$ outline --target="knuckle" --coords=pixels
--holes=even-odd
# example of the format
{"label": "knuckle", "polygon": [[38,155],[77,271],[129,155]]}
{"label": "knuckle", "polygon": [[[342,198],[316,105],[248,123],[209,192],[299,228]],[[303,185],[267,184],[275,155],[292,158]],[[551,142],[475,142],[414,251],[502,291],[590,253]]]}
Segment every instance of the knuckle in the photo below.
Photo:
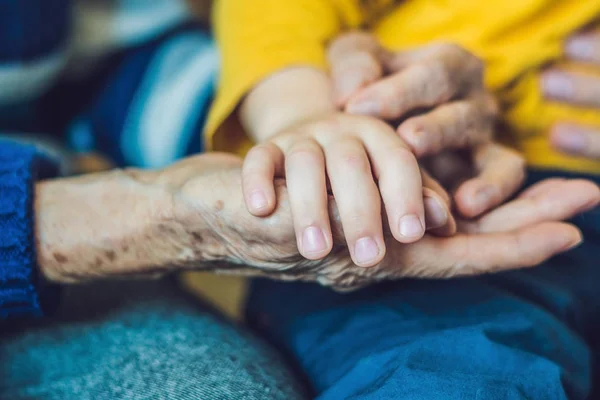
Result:
{"label": "knuckle", "polygon": [[452,73],[447,64],[440,60],[436,60],[423,66],[423,67],[419,72],[419,78],[423,83],[423,92],[431,105],[439,104],[450,100],[454,94],[454,89],[456,85],[455,78]]}
{"label": "knuckle", "polygon": [[361,170],[365,171],[371,168],[365,155],[357,151],[344,151],[338,156],[344,168],[348,168],[354,170]]}
{"label": "knuckle", "polygon": [[265,158],[266,157],[270,157],[272,153],[272,150],[269,144],[259,144],[250,149],[246,157],[246,159],[252,159],[261,160]]}
{"label": "knuckle", "polygon": [[409,163],[416,163],[416,158],[412,152],[408,147],[398,145],[394,147],[387,150],[386,155],[389,160],[394,163],[405,165]]}
{"label": "knuckle", "polygon": [[377,98],[380,105],[382,109],[382,113],[386,115],[396,114],[395,113],[402,108],[403,100],[402,102],[403,97],[408,97],[411,95],[402,96],[399,94],[395,85],[378,85],[375,89],[374,87],[373,97]]}
{"label": "knuckle", "polygon": [[314,122],[310,125],[310,129],[318,135],[322,135],[327,134],[327,135],[336,134],[340,132],[342,127],[342,121],[336,113],[335,115],[329,115]]}
{"label": "knuckle", "polygon": [[322,152],[320,148],[316,143],[311,140],[304,140],[293,145],[288,151],[286,155],[289,161],[293,162],[300,161],[308,162],[317,164],[321,163],[322,159]]}
{"label": "knuckle", "polygon": [[366,170],[370,168],[370,164],[364,147],[361,141],[353,137],[345,137],[333,143],[330,148],[326,148],[327,158],[331,158],[335,160],[334,165],[341,167],[341,169],[350,168],[353,170]]}

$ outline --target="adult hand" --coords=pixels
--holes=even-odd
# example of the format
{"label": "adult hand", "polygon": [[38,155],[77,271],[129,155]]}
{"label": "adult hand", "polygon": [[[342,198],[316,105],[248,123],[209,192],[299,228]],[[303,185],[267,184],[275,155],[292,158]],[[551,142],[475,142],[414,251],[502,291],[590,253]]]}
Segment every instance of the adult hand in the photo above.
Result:
{"label": "adult hand", "polygon": [[[542,76],[542,88],[544,96],[548,99],[565,103],[574,106],[596,109],[600,112],[600,30],[576,34],[567,41],[565,47],[565,54],[568,62],[589,66],[589,72],[577,72],[569,71],[558,66],[548,69]],[[551,142],[558,149],[568,154],[595,159],[600,159],[600,126],[587,126],[569,123],[558,123],[553,127],[551,135]]]}
{"label": "adult hand", "polygon": [[387,229],[388,252],[380,264],[370,268],[358,267],[353,262],[346,246],[335,203],[330,202],[335,245],[331,254],[321,261],[306,260],[298,252],[288,196],[284,181],[279,181],[276,210],[269,217],[257,218],[247,212],[241,189],[241,161],[233,156],[212,154],[190,158],[158,172],[120,171],[42,183],[37,187],[36,213],[37,217],[38,259],[43,274],[54,282],[76,282],[100,278],[159,275],[174,270],[218,270],[224,273],[267,276],[277,279],[314,281],[341,289],[351,289],[381,280],[408,277],[449,277],[479,274],[536,265],[555,254],[567,250],[580,242],[581,236],[576,227],[560,221],[596,205],[600,199],[599,188],[586,181],[553,180],[538,184],[518,198],[475,221],[461,222],[458,235],[448,238],[426,236],[418,242],[407,245],[396,242]]}
{"label": "adult hand", "polygon": [[[443,238],[427,235],[416,243],[404,244],[396,242],[386,226],[387,253],[380,263],[369,268],[355,266],[345,242],[345,237],[336,204],[330,199],[334,245],[332,252],[322,260],[313,261],[305,259],[298,251],[294,229],[289,194],[284,180],[279,180],[276,188],[278,201],[275,211],[268,217],[257,218],[247,212],[240,187],[241,173],[240,164],[234,159],[216,155],[191,158],[165,170],[157,182],[168,186],[175,195],[174,209],[178,211],[173,219],[177,221],[187,221],[187,230],[194,230],[193,215],[201,215],[213,234],[201,231],[205,244],[212,243],[217,249],[216,254],[226,254],[222,264],[216,263],[221,272],[265,276],[277,279],[314,281],[340,289],[351,289],[382,280],[410,277],[449,277],[479,274],[536,265],[555,254],[573,247],[580,242],[581,236],[576,228],[561,221],[596,205],[600,200],[600,190],[592,183],[579,180],[549,180],[534,186],[516,199],[496,209],[480,219],[460,222],[460,232],[453,237]],[[212,163],[210,172],[203,166]],[[188,265],[193,266],[193,258]]]}
{"label": "adult hand", "polygon": [[390,121],[403,120],[397,127],[397,132],[419,157],[438,155],[449,150],[462,149],[472,150],[466,157],[454,154],[444,157],[445,170],[463,169],[466,160],[473,167],[472,177],[456,187],[456,204],[462,214],[470,217],[478,215],[500,204],[514,193],[521,185],[524,178],[525,160],[517,153],[498,145],[490,145],[498,110],[495,102],[483,85],[483,65],[481,61],[459,46],[448,44],[435,44],[409,51],[390,52],[380,46],[372,35],[363,33],[344,34],[330,45],[329,57],[337,102],[346,112],[371,115]]}

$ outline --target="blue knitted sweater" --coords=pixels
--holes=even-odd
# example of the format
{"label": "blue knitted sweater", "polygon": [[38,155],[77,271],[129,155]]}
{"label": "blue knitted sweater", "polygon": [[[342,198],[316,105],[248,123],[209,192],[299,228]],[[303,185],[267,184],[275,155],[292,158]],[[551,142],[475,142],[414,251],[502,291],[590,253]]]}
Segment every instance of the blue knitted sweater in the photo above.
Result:
{"label": "blue knitted sweater", "polygon": [[44,288],[43,282],[38,278],[36,264],[34,217],[33,207],[34,199],[34,184],[36,180],[53,176],[57,173],[56,165],[33,146],[24,146],[12,142],[0,140],[0,319],[16,316],[40,316],[43,312],[44,306],[56,302],[56,291],[51,287]]}

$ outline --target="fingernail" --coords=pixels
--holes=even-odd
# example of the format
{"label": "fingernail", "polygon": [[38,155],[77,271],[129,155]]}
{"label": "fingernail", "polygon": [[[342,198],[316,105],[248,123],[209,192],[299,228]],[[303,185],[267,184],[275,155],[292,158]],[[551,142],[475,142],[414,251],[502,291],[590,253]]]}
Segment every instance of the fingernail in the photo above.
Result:
{"label": "fingernail", "polygon": [[365,237],[358,240],[355,245],[355,257],[357,262],[361,264],[367,264],[371,262],[376,259],[379,255],[380,251],[378,246],[374,239],[369,237]]}
{"label": "fingernail", "polygon": [[584,38],[575,38],[567,41],[565,49],[567,54],[575,58],[586,59],[584,60],[592,59],[594,55],[594,43],[588,39]]}
{"label": "fingernail", "polygon": [[550,97],[561,98],[569,97],[573,91],[573,86],[571,80],[566,76],[562,74],[558,73],[548,73],[543,76],[542,81],[542,85],[544,93]]}
{"label": "fingernail", "polygon": [[421,237],[424,233],[424,229],[422,224],[419,218],[413,214],[409,214],[411,215],[406,215],[401,218],[399,226],[399,230],[401,235],[407,238],[412,238]]}
{"label": "fingernail", "polygon": [[448,219],[448,215],[445,208],[442,205],[436,198],[430,197],[425,197],[424,200],[426,225],[427,229],[431,229],[438,228],[443,226],[447,224]]}
{"label": "fingernail", "polygon": [[559,147],[562,150],[568,153],[574,154],[578,154],[584,152],[587,145],[587,141],[585,133],[574,129],[560,128],[562,129],[555,129],[552,136],[552,141],[554,145]]}
{"label": "fingernail", "polygon": [[569,241],[562,250],[564,252],[571,250],[579,246],[583,243],[583,239],[581,235],[579,235],[578,238],[573,241]]}
{"label": "fingernail", "polygon": [[496,194],[496,190],[494,186],[489,185],[485,185],[477,190],[474,195],[474,207],[479,210],[483,210],[490,206],[490,202],[494,200],[493,199]]}
{"label": "fingernail", "polygon": [[346,112],[351,114],[368,115],[378,115],[380,112],[380,107],[378,103],[374,101],[370,100],[361,100],[363,101],[351,102],[346,106]]}
{"label": "fingernail", "polygon": [[251,195],[250,200],[252,207],[256,210],[260,210],[266,207],[267,207],[268,203],[267,199],[263,192],[258,190],[254,191]]}
{"label": "fingernail", "polygon": [[327,246],[324,235],[321,229],[311,226],[304,230],[303,235],[302,244],[305,252],[311,254],[320,253],[326,250]]}
{"label": "fingernail", "polygon": [[402,125],[398,128],[398,132],[400,135],[411,148],[417,156],[421,156],[426,153],[428,144],[426,131],[420,126]]}

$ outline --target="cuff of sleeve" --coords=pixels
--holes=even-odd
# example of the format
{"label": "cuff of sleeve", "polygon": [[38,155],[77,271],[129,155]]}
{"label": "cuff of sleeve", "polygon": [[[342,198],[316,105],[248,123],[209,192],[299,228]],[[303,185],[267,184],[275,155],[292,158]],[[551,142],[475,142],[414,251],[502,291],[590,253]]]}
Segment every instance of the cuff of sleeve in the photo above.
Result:
{"label": "cuff of sleeve", "polygon": [[0,319],[27,316],[40,316],[51,311],[58,304],[58,288],[44,282],[38,274],[35,237],[34,198],[34,185],[37,180],[56,176],[58,172],[57,164],[33,146],[25,146],[11,142],[0,140]]}

